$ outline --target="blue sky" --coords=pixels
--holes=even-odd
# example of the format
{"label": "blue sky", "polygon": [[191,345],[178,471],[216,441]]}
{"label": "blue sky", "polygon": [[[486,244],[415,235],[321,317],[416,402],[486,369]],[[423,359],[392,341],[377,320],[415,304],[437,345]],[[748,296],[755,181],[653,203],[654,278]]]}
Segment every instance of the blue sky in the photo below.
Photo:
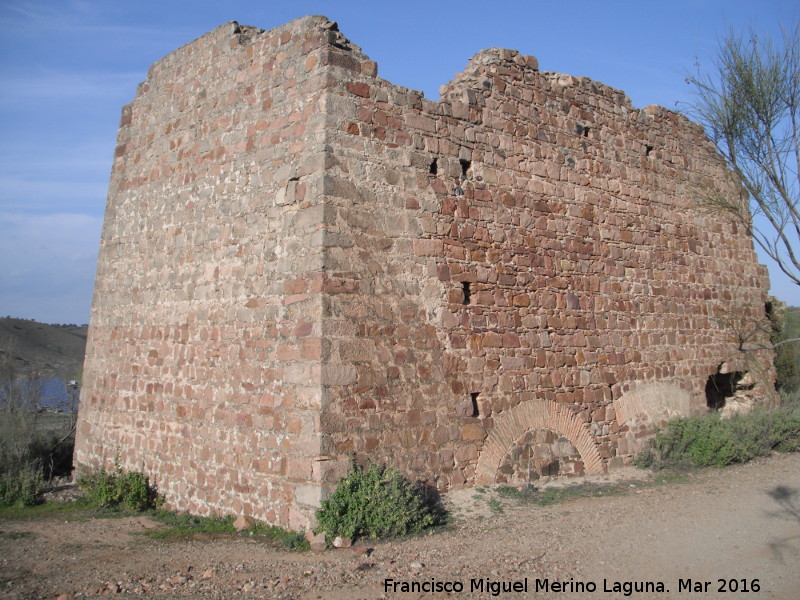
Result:
{"label": "blue sky", "polygon": [[[797,23],[800,13],[796,0],[586,1],[440,1],[366,2],[152,0],[0,0],[0,201],[0,314],[53,322],[88,322],[98,245],[120,109],[134,98],[135,89],[155,60],[217,26],[231,20],[268,29],[307,14],[322,14],[338,22],[343,33],[379,64],[379,75],[397,84],[423,91],[428,98],[438,98],[438,87],[451,79],[479,49],[495,46],[510,48],[538,57],[541,69],[585,76],[625,91],[637,108],[656,103],[671,109],[689,97],[684,75],[697,63],[708,66],[720,39],[729,29],[779,35],[780,27]],[[772,294],[800,306],[799,290],[771,267]]]}

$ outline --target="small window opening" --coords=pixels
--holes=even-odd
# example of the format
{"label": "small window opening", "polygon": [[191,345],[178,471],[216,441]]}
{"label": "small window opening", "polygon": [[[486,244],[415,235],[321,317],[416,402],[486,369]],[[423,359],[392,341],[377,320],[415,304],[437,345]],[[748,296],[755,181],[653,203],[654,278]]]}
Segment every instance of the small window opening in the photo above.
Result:
{"label": "small window opening", "polygon": [[479,411],[478,402],[479,392],[472,392],[470,395],[472,404],[472,408],[473,412],[472,417],[479,417]]}
{"label": "small window opening", "polygon": [[460,164],[462,173],[461,174],[463,179],[466,179],[468,175],[468,171],[471,166],[471,161],[465,159],[461,159],[459,160]]}
{"label": "small window opening", "polygon": [[470,287],[470,282],[465,281],[462,282],[463,300],[463,305],[470,305],[471,292]]}
{"label": "small window opening", "polygon": [[589,133],[590,127],[577,124],[575,130],[576,128],[576,133],[583,136],[584,137],[588,137]]}
{"label": "small window opening", "polygon": [[765,305],[765,315],[768,319],[772,320],[774,315],[774,307],[772,302],[766,302]]}
{"label": "small window opening", "polygon": [[719,373],[709,376],[705,388],[707,403],[708,408],[713,411],[721,410],[725,405],[727,399],[733,397],[737,389],[737,384],[743,377],[743,373],[735,371],[728,373]]}
{"label": "small window opening", "polygon": [[583,132],[583,137],[588,137],[589,135],[590,127],[586,126],[588,127],[584,127]]}
{"label": "small window opening", "polygon": [[653,150],[654,148],[654,147],[650,145],[646,145],[646,156],[649,156]]}
{"label": "small window opening", "polygon": [[430,164],[429,171],[430,174],[435,175],[438,173],[438,162],[436,158],[434,158]]}

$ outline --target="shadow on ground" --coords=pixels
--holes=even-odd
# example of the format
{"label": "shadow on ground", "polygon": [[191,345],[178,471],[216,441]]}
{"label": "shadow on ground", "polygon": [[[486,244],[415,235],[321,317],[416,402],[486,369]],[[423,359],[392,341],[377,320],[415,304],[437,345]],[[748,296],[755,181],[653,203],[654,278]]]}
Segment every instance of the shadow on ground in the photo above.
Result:
{"label": "shadow on ground", "polygon": [[[766,493],[778,504],[779,509],[770,513],[771,517],[787,520],[795,523],[800,526],[800,490],[786,486],[777,486]],[[800,534],[794,534],[784,537],[778,538],[769,544],[771,550],[775,558],[781,562],[785,562],[787,558],[793,554],[800,552]]]}

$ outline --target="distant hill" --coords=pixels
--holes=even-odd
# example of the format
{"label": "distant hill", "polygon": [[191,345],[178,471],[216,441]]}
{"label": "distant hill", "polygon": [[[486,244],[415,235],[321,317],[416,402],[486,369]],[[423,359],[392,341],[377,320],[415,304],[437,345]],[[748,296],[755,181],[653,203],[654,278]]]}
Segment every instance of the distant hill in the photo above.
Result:
{"label": "distant hill", "polygon": [[88,330],[88,325],[50,325],[30,320],[7,317],[0,319],[0,355],[10,354],[15,370],[21,374],[31,371],[39,378],[79,379],[83,364]]}

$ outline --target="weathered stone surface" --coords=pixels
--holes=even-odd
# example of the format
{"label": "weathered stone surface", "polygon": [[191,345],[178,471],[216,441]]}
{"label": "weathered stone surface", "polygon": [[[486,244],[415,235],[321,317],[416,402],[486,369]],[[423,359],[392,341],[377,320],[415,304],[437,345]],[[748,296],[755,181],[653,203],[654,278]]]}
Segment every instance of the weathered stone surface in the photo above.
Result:
{"label": "weathered stone surface", "polygon": [[467,441],[475,441],[484,439],[486,436],[486,432],[484,428],[474,423],[468,423],[463,427],[461,436],[462,440]]}
{"label": "weathered stone surface", "polygon": [[233,524],[234,529],[239,532],[251,529],[255,526],[256,521],[250,516],[245,515],[241,515],[237,517]]}
{"label": "weathered stone surface", "polygon": [[313,552],[324,552],[327,548],[326,535],[324,531],[320,533],[315,535],[310,539],[310,547]]}
{"label": "weathered stone surface", "polygon": [[349,538],[345,538],[340,536],[336,536],[333,542],[333,546],[337,548],[348,548],[352,546],[352,540]]}
{"label": "weathered stone surface", "polygon": [[306,531],[352,455],[394,465],[413,477],[447,488],[501,475],[515,480],[555,473],[597,472],[625,462],[664,417],[705,411],[707,381],[746,381],[748,396],[730,409],[763,401],[772,375],[769,352],[744,361],[726,323],[764,324],[767,280],[744,227],[698,210],[694,198],[704,189],[736,194],[719,156],[695,124],[660,106],[637,110],[621,92],[587,79],[540,71],[536,59],[498,48],[482,51],[447,85],[437,103],[376,77],[377,66],[323,17],[307,17],[270,31],[226,24],[157,61],[122,114],[99,258],[76,442],[78,467],[112,467],[117,454],[123,468],[142,470],[159,486],[169,508],[201,514],[246,514],[262,521]]}

